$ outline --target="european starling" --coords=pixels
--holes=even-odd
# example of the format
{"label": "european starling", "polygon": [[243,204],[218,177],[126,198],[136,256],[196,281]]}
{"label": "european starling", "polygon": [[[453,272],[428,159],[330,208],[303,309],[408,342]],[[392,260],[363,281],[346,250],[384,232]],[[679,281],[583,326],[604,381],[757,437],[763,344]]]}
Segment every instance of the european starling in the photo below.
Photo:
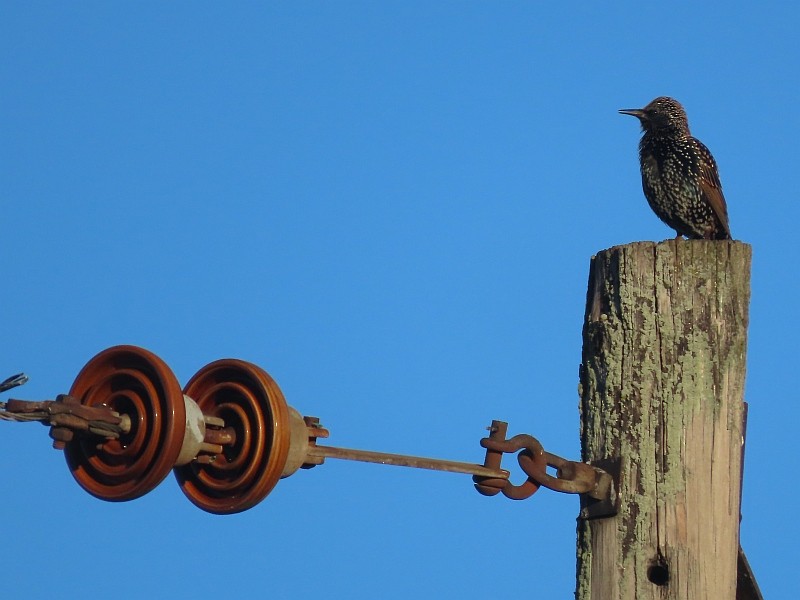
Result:
{"label": "european starling", "polygon": [[726,203],[722,191],[715,160],[705,145],[690,134],[686,114],[680,103],[670,97],[658,97],[641,109],[622,109],[620,113],[638,117],[644,132],[639,145],[640,163],[644,193],[651,208],[662,221],[677,232],[677,237],[684,236],[691,239],[731,239]]}

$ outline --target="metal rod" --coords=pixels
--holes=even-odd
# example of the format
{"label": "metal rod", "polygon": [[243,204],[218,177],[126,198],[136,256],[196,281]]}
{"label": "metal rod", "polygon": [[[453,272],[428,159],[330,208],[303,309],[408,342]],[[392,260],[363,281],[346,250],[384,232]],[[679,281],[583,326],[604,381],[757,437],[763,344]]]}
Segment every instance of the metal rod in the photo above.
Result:
{"label": "metal rod", "polygon": [[509,479],[509,472],[502,469],[496,470],[476,464],[421,457],[403,455],[325,446],[310,446],[306,456],[324,458],[333,458],[424,469],[476,475],[486,477],[491,477]]}

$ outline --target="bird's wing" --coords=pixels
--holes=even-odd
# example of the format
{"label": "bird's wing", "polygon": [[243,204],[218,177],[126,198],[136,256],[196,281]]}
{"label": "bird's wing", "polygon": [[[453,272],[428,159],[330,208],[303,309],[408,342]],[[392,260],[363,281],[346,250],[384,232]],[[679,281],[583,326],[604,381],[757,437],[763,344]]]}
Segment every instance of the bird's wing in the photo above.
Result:
{"label": "bird's wing", "polygon": [[703,160],[701,161],[700,178],[700,185],[701,193],[704,199],[711,207],[730,239],[731,237],[726,202],[723,194],[716,163],[709,150],[698,140],[699,147],[703,153]]}

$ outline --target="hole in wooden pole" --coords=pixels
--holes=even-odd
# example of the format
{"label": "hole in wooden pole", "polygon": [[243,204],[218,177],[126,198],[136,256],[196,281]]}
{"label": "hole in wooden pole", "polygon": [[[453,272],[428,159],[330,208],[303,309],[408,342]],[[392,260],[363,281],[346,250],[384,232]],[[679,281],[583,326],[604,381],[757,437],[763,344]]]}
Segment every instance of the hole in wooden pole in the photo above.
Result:
{"label": "hole in wooden pole", "polygon": [[649,581],[658,586],[664,586],[668,584],[669,578],[669,571],[665,561],[661,557],[657,562],[648,568],[647,575]]}

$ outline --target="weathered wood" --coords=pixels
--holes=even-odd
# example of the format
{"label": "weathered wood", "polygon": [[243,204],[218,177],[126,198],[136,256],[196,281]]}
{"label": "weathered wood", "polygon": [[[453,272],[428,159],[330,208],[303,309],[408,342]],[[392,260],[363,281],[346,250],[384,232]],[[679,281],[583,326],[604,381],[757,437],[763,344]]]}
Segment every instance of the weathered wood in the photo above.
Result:
{"label": "weathered wood", "polygon": [[743,403],[751,247],[740,242],[672,240],[660,243],[636,243],[604,250],[591,260],[581,367],[581,432],[583,461],[621,457],[621,511],[616,517],[579,523],[577,600],[671,600],[734,599],[736,589],[741,469]]}

